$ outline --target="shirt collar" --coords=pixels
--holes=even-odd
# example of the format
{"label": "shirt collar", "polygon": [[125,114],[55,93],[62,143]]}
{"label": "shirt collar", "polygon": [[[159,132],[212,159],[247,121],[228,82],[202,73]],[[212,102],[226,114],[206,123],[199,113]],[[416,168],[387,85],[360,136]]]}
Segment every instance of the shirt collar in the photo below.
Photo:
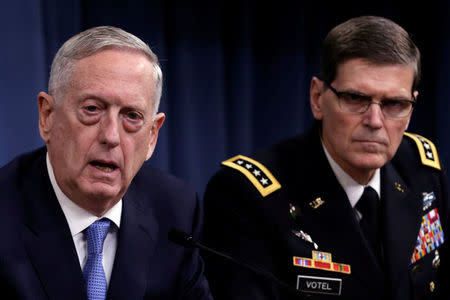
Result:
{"label": "shirt collar", "polygon": [[[341,185],[345,191],[350,202],[353,208],[354,208],[356,204],[362,195],[365,187],[357,182],[341,168],[331,156],[324,145],[322,140],[322,146],[328,161],[338,181]],[[371,186],[377,193],[380,199],[380,169],[378,168],[366,186]]]}
{"label": "shirt collar", "polygon": [[102,218],[107,218],[111,220],[119,229],[120,227],[122,207],[122,199],[119,201],[102,216],[98,217],[83,208],[79,206],[68,198],[62,191],[58,185],[55,178],[52,166],[50,162],[48,151],[46,155],[46,160],[47,168],[51,183],[59,203],[62,209],[68,223],[72,236],[73,236],[81,232],[89,226],[95,221]]}

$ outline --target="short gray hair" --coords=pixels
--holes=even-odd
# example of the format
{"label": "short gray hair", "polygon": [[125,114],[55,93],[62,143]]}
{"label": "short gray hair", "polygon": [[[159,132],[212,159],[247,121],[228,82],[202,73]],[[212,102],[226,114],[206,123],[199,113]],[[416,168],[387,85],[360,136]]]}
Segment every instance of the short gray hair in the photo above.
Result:
{"label": "short gray hair", "polygon": [[162,91],[162,81],[163,77],[161,68],[157,57],[152,51],[149,46],[137,37],[119,28],[108,26],[99,26],[84,31],[74,36],[65,42],[58,51],[55,56],[52,63],[48,87],[49,94],[57,98],[64,92],[70,80],[76,61],[90,56],[100,51],[108,49],[121,49],[138,51],[146,55],[152,64],[153,68],[155,83],[155,90],[153,99],[153,113],[157,113]]}

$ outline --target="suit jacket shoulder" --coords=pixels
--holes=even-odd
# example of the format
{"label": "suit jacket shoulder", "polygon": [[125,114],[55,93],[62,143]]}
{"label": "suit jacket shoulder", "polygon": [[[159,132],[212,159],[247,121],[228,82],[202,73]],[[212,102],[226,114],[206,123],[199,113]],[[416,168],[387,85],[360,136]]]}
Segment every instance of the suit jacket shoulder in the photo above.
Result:
{"label": "suit jacket shoulder", "polygon": [[[122,216],[114,265],[108,290],[108,298],[123,299],[211,299],[208,284],[203,274],[203,262],[196,250],[183,248],[168,241],[168,230],[173,227],[192,233],[198,238],[202,227],[202,206],[196,194],[186,183],[151,166],[145,164],[135,177],[123,198]],[[68,225],[49,180],[45,159],[45,147],[33,152],[20,156],[0,170],[0,187],[2,191],[1,203],[3,208],[0,213],[0,231],[8,243],[0,243],[0,285],[3,291],[8,291],[18,299],[86,299],[85,289],[80,266]]]}

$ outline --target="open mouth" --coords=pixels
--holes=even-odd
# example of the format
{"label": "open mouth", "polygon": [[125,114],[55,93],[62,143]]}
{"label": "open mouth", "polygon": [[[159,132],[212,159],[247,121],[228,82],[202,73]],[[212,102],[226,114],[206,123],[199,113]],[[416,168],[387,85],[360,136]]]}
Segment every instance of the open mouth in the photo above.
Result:
{"label": "open mouth", "polygon": [[104,172],[113,172],[118,167],[115,165],[110,163],[106,163],[98,161],[94,161],[90,162],[90,165]]}

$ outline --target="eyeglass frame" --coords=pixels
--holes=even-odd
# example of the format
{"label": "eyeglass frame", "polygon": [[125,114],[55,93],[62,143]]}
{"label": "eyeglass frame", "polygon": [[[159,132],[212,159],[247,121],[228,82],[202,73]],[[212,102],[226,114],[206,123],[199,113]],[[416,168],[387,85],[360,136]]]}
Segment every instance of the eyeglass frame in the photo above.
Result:
{"label": "eyeglass frame", "polygon": [[[358,94],[345,91],[339,91],[332,87],[330,83],[320,79],[325,85],[329,89],[337,96],[338,100],[339,107],[344,111],[353,114],[363,114],[368,111],[372,104],[378,104],[384,117],[393,119],[397,119],[404,118],[408,116],[412,113],[413,109],[417,103],[416,98],[412,94],[412,100],[408,100],[404,99],[400,100],[392,99],[387,99],[379,101],[374,101],[372,97],[367,95],[362,94]],[[342,107],[341,102],[341,97],[343,94],[354,95],[367,98],[371,100],[363,111],[359,112],[354,112],[346,110]],[[409,112],[403,116],[387,116],[383,108],[383,102],[387,101],[409,102],[411,105]]]}

